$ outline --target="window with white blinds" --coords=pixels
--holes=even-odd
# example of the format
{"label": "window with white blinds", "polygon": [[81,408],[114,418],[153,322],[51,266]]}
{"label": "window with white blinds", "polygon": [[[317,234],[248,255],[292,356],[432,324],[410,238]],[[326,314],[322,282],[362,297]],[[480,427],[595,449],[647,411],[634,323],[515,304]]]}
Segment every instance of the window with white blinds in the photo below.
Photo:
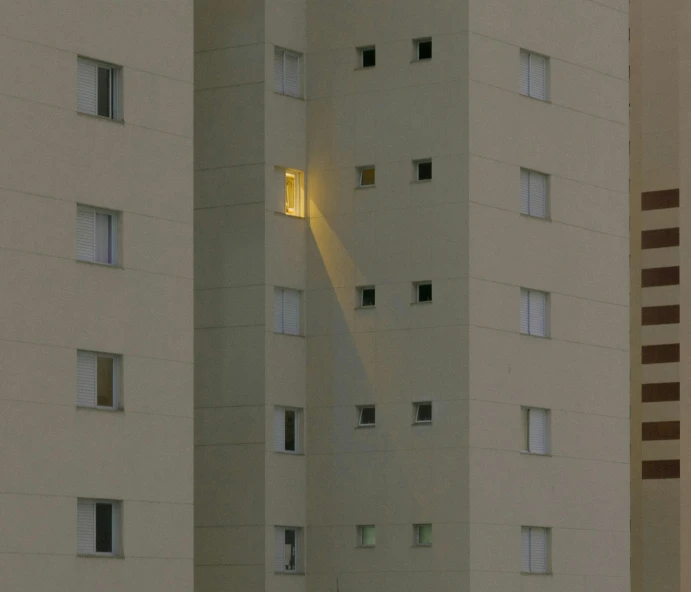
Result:
{"label": "window with white blinds", "polygon": [[548,179],[547,175],[525,169],[521,169],[520,173],[521,209],[521,213],[527,215],[535,217],[544,218],[548,218]]}
{"label": "window with white blinds", "polygon": [[116,224],[117,216],[115,212],[106,211],[84,206],[78,206],[77,210],[76,233],[76,244],[77,260],[86,261],[112,265],[116,264]]}
{"label": "window with white blinds", "polygon": [[302,571],[301,561],[300,557],[301,551],[301,529],[296,527],[275,527],[275,571],[279,573],[298,573]]}
{"label": "window with white blinds", "polygon": [[539,527],[531,527],[523,526],[521,529],[521,571],[525,573],[548,573],[549,566],[548,547],[548,529]]}
{"label": "window with white blinds", "polygon": [[275,332],[290,335],[300,335],[300,291],[284,288],[275,288],[274,314],[275,328]]}
{"label": "window with white blinds", "polygon": [[77,499],[77,555],[116,555],[119,551],[120,506],[119,502],[84,499]]}
{"label": "window with white blinds", "polygon": [[548,410],[539,408],[524,408],[525,437],[524,441],[525,451],[535,454],[548,454]]}
{"label": "window with white blinds", "polygon": [[77,406],[110,409],[118,409],[118,375],[119,357],[114,355],[85,351],[77,351]]}
{"label": "window with white blinds", "polygon": [[537,336],[546,337],[548,333],[548,327],[547,318],[548,294],[545,292],[521,288],[520,329],[520,333]]}
{"label": "window with white blinds", "polygon": [[301,78],[300,73],[301,59],[301,55],[295,52],[279,48],[275,48],[274,63],[274,73],[275,91],[282,94],[297,97],[301,97]]}
{"label": "window with white blinds", "polygon": [[521,50],[520,55],[520,67],[521,71],[520,82],[521,87],[520,92],[524,95],[543,100],[547,100],[547,80],[548,58],[544,56]]}
{"label": "window with white blinds", "polygon": [[77,108],[79,112],[115,119],[119,119],[118,91],[120,74],[120,68],[96,61],[78,57],[77,70]]}
{"label": "window with white blinds", "polygon": [[301,410],[290,408],[276,407],[274,415],[274,438],[275,450],[279,452],[288,452],[295,453],[300,452],[300,426]]}

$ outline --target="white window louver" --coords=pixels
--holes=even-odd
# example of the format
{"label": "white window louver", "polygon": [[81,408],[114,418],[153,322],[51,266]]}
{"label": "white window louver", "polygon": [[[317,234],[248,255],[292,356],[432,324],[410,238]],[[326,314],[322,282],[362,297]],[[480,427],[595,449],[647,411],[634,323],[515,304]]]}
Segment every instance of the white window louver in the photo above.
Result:
{"label": "white window louver", "polygon": [[274,80],[276,92],[287,95],[297,97],[301,96],[300,88],[301,84],[300,79],[300,54],[277,48],[276,47],[274,61]]}
{"label": "white window louver", "polygon": [[521,169],[520,173],[521,205],[521,213],[527,215],[542,218],[547,218],[547,175],[533,171]]}
{"label": "white window louver", "polygon": [[276,451],[285,451],[285,408],[275,408],[274,427],[274,442]]}
{"label": "white window louver", "polygon": [[536,527],[522,527],[521,532],[521,571],[528,573],[547,573],[548,566],[547,547],[547,529]]}
{"label": "white window louver", "polygon": [[521,288],[520,328],[520,333],[545,337],[547,334],[547,293],[539,291]]}
{"label": "white window louver", "polygon": [[94,352],[77,351],[77,405],[81,407],[97,407],[97,356]]}
{"label": "white window louver", "polygon": [[547,100],[547,57],[521,50],[520,55],[521,83],[521,94],[543,100]]}
{"label": "white window louver", "polygon": [[98,115],[98,66],[96,62],[91,61],[79,58],[77,65],[77,108],[79,112],[95,115]]}
{"label": "white window louver", "polygon": [[547,454],[547,409],[531,408],[528,411],[528,451],[535,454]]}
{"label": "white window louver", "polygon": [[92,500],[85,500],[79,499],[77,502],[77,553],[85,555],[95,554],[96,550],[96,503]]}
{"label": "white window louver", "polygon": [[275,332],[292,335],[300,335],[300,291],[282,288],[275,288],[274,318],[275,320]]}
{"label": "white window louver", "polygon": [[115,264],[114,233],[114,214],[104,212],[79,205],[77,212],[76,237],[77,260],[111,264]]}

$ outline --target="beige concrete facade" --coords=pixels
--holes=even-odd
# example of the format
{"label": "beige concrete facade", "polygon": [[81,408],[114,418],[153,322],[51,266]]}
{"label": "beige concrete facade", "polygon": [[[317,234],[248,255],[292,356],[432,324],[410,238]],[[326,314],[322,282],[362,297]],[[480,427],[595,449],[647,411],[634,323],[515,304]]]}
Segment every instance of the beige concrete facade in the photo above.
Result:
{"label": "beige concrete facade", "polygon": [[[191,592],[193,588],[193,450],[192,71],[192,2],[187,0],[105,2],[10,0],[3,2],[0,24],[0,145],[0,391],[0,590],[13,591]],[[119,66],[123,122],[77,113],[77,56],[84,56]],[[120,355],[118,408],[109,411],[77,407],[77,349]],[[114,556],[77,556],[77,498],[114,500],[120,504],[120,544]],[[117,264],[102,265],[75,260],[77,204],[107,209],[116,216]]]}

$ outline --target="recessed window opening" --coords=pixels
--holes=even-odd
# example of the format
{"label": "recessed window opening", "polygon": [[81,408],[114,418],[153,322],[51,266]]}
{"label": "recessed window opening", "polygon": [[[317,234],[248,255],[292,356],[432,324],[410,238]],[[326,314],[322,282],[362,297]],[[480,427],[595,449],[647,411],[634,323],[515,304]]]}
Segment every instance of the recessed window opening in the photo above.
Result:
{"label": "recessed window opening", "polygon": [[419,403],[415,404],[415,423],[432,423],[432,404],[427,402],[423,403]]}
{"label": "recessed window opening", "polygon": [[369,47],[364,47],[359,49],[360,59],[360,67],[365,68],[374,67],[376,64],[376,51],[374,45]]}
{"label": "recessed window opening", "polygon": [[359,547],[376,547],[376,530],[374,525],[363,525],[357,527],[357,537],[358,535],[357,543]]}
{"label": "recessed window opening", "polygon": [[416,302],[420,303],[432,301],[432,282],[421,282],[415,284],[415,292]]}
{"label": "recessed window opening", "polygon": [[432,546],[432,524],[419,524],[414,526],[414,530],[415,536],[414,542],[416,546]]}
{"label": "recessed window opening", "polygon": [[360,298],[359,306],[363,308],[375,306],[375,287],[364,287],[359,289],[359,300]]}
{"label": "recessed window opening", "polygon": [[425,160],[421,161],[417,161],[415,166],[416,170],[416,181],[428,181],[432,179],[432,164],[431,160]]}
{"label": "recessed window opening", "polygon": [[111,354],[82,351],[77,351],[77,406],[82,407],[91,407],[107,409],[116,409],[118,405],[117,389],[118,385],[117,369],[119,357]]}
{"label": "recessed window opening", "polygon": [[432,58],[432,40],[428,38],[426,39],[420,39],[415,41],[416,51],[416,60],[428,60]]}
{"label": "recessed window opening", "polygon": [[359,427],[370,427],[375,425],[376,421],[376,415],[374,406],[363,406],[358,409],[359,421]]}
{"label": "recessed window opening", "polygon": [[118,88],[121,69],[115,66],[83,58],[78,58],[77,71],[77,107],[79,112],[118,120]]}
{"label": "recessed window opening", "polygon": [[359,186],[362,187],[375,186],[375,166],[366,166],[359,169]]}
{"label": "recessed window opening", "polygon": [[112,265],[116,263],[116,225],[117,215],[113,212],[79,205],[77,209],[76,234],[76,248],[78,260]]}
{"label": "recessed window opening", "polygon": [[120,519],[119,518],[119,503],[110,501],[78,499],[77,504],[77,553],[81,555],[114,555],[118,553]]}

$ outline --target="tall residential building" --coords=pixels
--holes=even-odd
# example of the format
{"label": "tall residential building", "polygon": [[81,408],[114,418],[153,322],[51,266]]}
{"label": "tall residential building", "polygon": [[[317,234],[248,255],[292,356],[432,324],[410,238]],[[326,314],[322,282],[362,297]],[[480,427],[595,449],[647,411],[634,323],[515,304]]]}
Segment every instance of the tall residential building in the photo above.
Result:
{"label": "tall residential building", "polygon": [[656,2],[652,0],[631,0],[631,228],[631,478],[632,592],[680,592],[691,587],[691,565],[682,559],[691,551],[691,525],[687,485],[689,456],[680,427],[688,424],[691,411],[683,393],[690,393],[691,374],[688,367],[680,363],[682,351],[689,351],[689,322],[680,310],[682,303],[689,300],[690,267],[681,260],[680,253],[689,252],[687,214],[681,196],[688,195],[691,180],[685,164],[691,155],[687,118],[691,109],[691,91],[687,84],[691,45],[686,32],[691,24],[691,9],[682,2]]}
{"label": "tall residential building", "polygon": [[191,0],[97,2],[82,0],[3,0],[0,22],[0,517],[0,589],[7,592],[191,592],[193,588],[193,244],[192,239],[193,21]]}
{"label": "tall residential building", "polygon": [[629,347],[628,1],[624,0],[357,0],[197,0],[195,8],[195,592],[227,590],[309,592],[344,592],[628,591],[630,586]]}

